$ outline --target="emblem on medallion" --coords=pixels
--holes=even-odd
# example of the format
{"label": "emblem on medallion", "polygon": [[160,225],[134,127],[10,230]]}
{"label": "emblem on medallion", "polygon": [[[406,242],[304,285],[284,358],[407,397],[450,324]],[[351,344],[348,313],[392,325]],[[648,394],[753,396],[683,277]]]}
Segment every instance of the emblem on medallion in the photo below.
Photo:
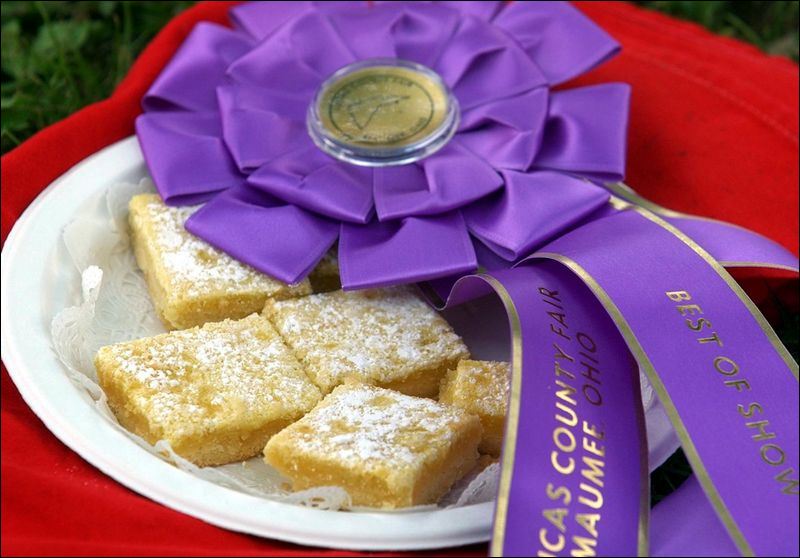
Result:
{"label": "emblem on medallion", "polygon": [[415,63],[392,59],[360,62],[339,70],[321,86],[309,110],[307,124],[312,138],[321,149],[336,157],[356,164],[378,166],[406,163],[427,156],[442,147],[454,133],[458,123],[458,104],[437,74],[431,70]]}

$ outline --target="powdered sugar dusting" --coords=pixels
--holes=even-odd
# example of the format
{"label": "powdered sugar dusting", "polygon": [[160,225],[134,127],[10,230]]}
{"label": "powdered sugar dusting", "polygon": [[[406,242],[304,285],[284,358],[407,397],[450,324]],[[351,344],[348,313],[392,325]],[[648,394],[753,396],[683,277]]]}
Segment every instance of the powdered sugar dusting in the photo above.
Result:
{"label": "powdered sugar dusting", "polygon": [[310,382],[299,364],[266,320],[256,315],[241,320],[212,323],[200,327],[101,348],[97,362],[111,362],[110,379],[105,381],[123,384],[129,403],[143,409],[151,424],[164,428],[167,433],[186,429],[201,430],[216,427],[242,418],[275,417],[291,409],[309,409],[319,398],[319,392]]}
{"label": "powdered sugar dusting", "polygon": [[[173,289],[181,291],[190,296],[199,296],[213,292],[235,292],[258,290],[270,294],[286,289],[294,288],[268,276],[234,259],[186,231],[183,224],[200,206],[171,207],[164,204],[157,195],[146,195],[148,201],[145,214],[155,233],[154,241],[160,254],[162,263],[169,274]],[[303,295],[309,287],[303,282]]]}
{"label": "powdered sugar dusting", "polygon": [[405,288],[357,291],[338,291],[289,300],[268,302],[265,313],[305,365],[313,379],[323,391],[328,391],[351,376],[369,383],[386,383],[402,380],[417,371],[432,368],[443,363],[469,357],[467,348],[444,319],[411,291]]}
{"label": "powdered sugar dusting", "polygon": [[478,413],[485,416],[505,417],[506,411],[506,404],[510,387],[510,371],[509,364],[505,362],[461,360],[458,365],[457,369],[448,373],[444,381],[442,393],[446,394],[447,402],[455,403],[471,412]]}
{"label": "powdered sugar dusting", "polygon": [[345,385],[336,389],[315,409],[280,435],[284,439],[289,436],[292,449],[298,456],[309,455],[362,469],[374,467],[406,467],[424,463],[427,455],[435,455],[454,440],[459,426],[469,420],[469,416],[459,410],[439,404],[429,399],[406,396],[389,390],[363,385]]}

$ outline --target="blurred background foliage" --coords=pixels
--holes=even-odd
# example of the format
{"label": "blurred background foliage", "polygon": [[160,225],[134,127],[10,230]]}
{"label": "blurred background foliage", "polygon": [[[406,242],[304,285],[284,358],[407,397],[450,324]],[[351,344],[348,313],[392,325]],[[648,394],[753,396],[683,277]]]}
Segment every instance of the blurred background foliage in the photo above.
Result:
{"label": "blurred background foliage", "polygon": [[[67,116],[86,105],[108,97],[124,76],[137,55],[169,19],[193,3],[185,1],[47,1],[4,1],[0,4],[2,33],[2,153],[9,151],[40,129]],[[747,41],[768,53],[798,59],[798,1],[638,1],[639,5],[697,23],[717,33]],[[652,475],[652,499],[655,504],[682,483],[691,471],[683,452],[679,451]],[[778,333],[796,359],[798,352],[798,315],[785,311]]]}
{"label": "blurred background foliage", "polygon": [[[98,1],[66,2],[3,1],[0,7],[2,14],[2,153],[7,152],[38,130],[93,102],[106,98],[124,76],[136,56],[169,19],[193,3],[184,1]],[[769,53],[798,59],[798,1],[645,1],[638,4],[698,23],[718,33],[748,41]]]}
{"label": "blurred background foliage", "polygon": [[95,1],[79,2],[57,1],[3,1],[0,5],[2,24],[2,153],[6,152],[40,129],[72,113],[86,105],[108,97],[125,75],[135,58],[166,22],[192,3],[163,1]]}
{"label": "blurred background foliage", "polygon": [[798,62],[798,13],[800,13],[800,3],[796,1],[688,1],[642,1],[633,3],[697,23],[719,34],[736,38],[752,43],[769,54],[787,56]]}

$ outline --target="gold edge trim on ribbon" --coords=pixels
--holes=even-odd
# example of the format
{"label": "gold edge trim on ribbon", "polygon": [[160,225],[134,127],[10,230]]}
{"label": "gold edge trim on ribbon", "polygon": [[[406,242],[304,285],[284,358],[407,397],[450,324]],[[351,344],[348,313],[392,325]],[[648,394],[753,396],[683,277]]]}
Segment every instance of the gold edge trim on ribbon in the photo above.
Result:
{"label": "gold edge trim on ribbon", "polygon": [[512,298],[502,283],[493,277],[481,274],[479,276],[491,286],[500,298],[505,307],[510,322],[512,337],[512,380],[506,429],[504,442],[500,483],[496,505],[492,541],[490,551],[490,556],[498,557],[503,555],[504,538],[508,509],[508,502],[515,456],[515,452],[519,415],[522,372],[522,351],[521,326],[518,312]]}
{"label": "gold edge trim on ribbon", "polygon": [[619,309],[603,288],[585,269],[572,259],[560,254],[544,252],[537,252],[530,257],[538,257],[557,261],[569,268],[590,288],[609,314],[622,334],[640,367],[644,370],[676,431],[688,459],[697,478],[720,519],[739,550],[745,556],[754,556],[755,554],[721,498],[702,461],[696,448],[671,399],[647,355]]}
{"label": "gold edge trim on ribbon", "polygon": [[669,218],[689,219],[707,222],[726,226],[738,229],[751,234],[755,232],[736,224],[708,217],[676,211],[660,205],[645,198],[628,185],[622,182],[613,182],[611,183],[605,183],[606,188],[610,190],[622,199],[626,203],[641,207],[657,215]]}
{"label": "gold edge trim on ribbon", "polygon": [[646,209],[630,204],[630,208],[649,220],[665,229],[676,237],[689,247],[711,267],[737,296],[749,311],[775,349],[784,361],[787,367],[797,381],[799,379],[798,366],[769,323],[750,298],[728,272],[710,254],[684,233],[677,228]]}
{"label": "gold edge trim on ribbon", "polygon": [[767,262],[741,261],[725,261],[721,260],[717,262],[724,268],[733,267],[742,267],[765,268],[784,270],[793,272],[800,273],[800,268],[781,264],[775,264]]}
{"label": "gold edge trim on ribbon", "polygon": [[[712,220],[702,217],[682,213],[668,209],[653,202],[645,198],[640,195],[628,185],[622,182],[609,182],[604,185],[615,194],[627,201],[645,208],[654,213],[668,217],[683,218],[694,218],[706,220]],[[715,222],[723,223],[721,220]]]}
{"label": "gold edge trim on ribbon", "polygon": [[[753,232],[737,224],[701,216],[672,210],[644,198],[635,190],[623,182],[608,182],[605,186],[625,201],[636,206],[642,207],[648,211],[664,217],[670,217],[680,219],[690,219],[723,225],[744,231],[753,234]],[[725,267],[755,267],[773,269],[780,269],[800,274],[800,268],[794,266],[764,262],[726,261],[719,260],[719,264]]]}
{"label": "gold edge trim on ribbon", "polygon": [[[634,392],[634,400],[638,403],[635,411],[639,441],[640,465],[640,489],[639,518],[637,540],[637,554],[640,558],[649,556],[650,501],[650,487],[649,454],[646,431],[646,423],[643,406],[641,402],[641,394],[639,382],[637,382],[637,388]],[[638,379],[638,369],[632,371]]]}
{"label": "gold edge trim on ribbon", "polygon": [[[684,213],[669,209],[655,203],[645,198],[628,185],[622,182],[610,182],[604,184],[606,188],[633,205],[641,207],[657,215],[665,217],[697,220],[732,227],[751,234],[762,235],[737,224],[699,215]],[[799,271],[797,267],[778,265],[762,262],[726,262],[725,265],[729,263],[734,266],[738,263],[744,264],[741,267],[747,267],[749,263],[754,267],[762,267],[782,269],[797,272]]]}

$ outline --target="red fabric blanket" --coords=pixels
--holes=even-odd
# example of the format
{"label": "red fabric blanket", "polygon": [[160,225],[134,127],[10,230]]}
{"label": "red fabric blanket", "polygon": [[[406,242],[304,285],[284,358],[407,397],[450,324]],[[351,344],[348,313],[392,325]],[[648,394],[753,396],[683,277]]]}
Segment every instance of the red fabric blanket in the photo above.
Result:
{"label": "red fabric blanket", "polygon": [[[726,220],[762,233],[798,253],[798,66],[786,59],[766,56],[750,46],[710,34],[699,27],[621,3],[579,3],[579,7],[623,44],[623,52],[616,59],[579,80],[581,84],[609,81],[624,81],[633,85],[632,112],[629,139],[628,183],[651,200],[677,210]],[[203,555],[348,555],[352,553],[307,548],[230,532],[178,513],[138,495],[105,476],[59,442],[29,410],[3,368],[2,377],[2,554]],[[226,23],[228,3],[201,3],[172,20],[146,49],[111,98],[88,107],[42,131],[2,158],[2,239],[6,237],[17,218],[44,187],[85,157],[131,134],[141,96],[196,22],[206,20]],[[485,544],[440,553],[444,555],[486,555]],[[753,294],[758,297],[757,283],[750,282]]]}

